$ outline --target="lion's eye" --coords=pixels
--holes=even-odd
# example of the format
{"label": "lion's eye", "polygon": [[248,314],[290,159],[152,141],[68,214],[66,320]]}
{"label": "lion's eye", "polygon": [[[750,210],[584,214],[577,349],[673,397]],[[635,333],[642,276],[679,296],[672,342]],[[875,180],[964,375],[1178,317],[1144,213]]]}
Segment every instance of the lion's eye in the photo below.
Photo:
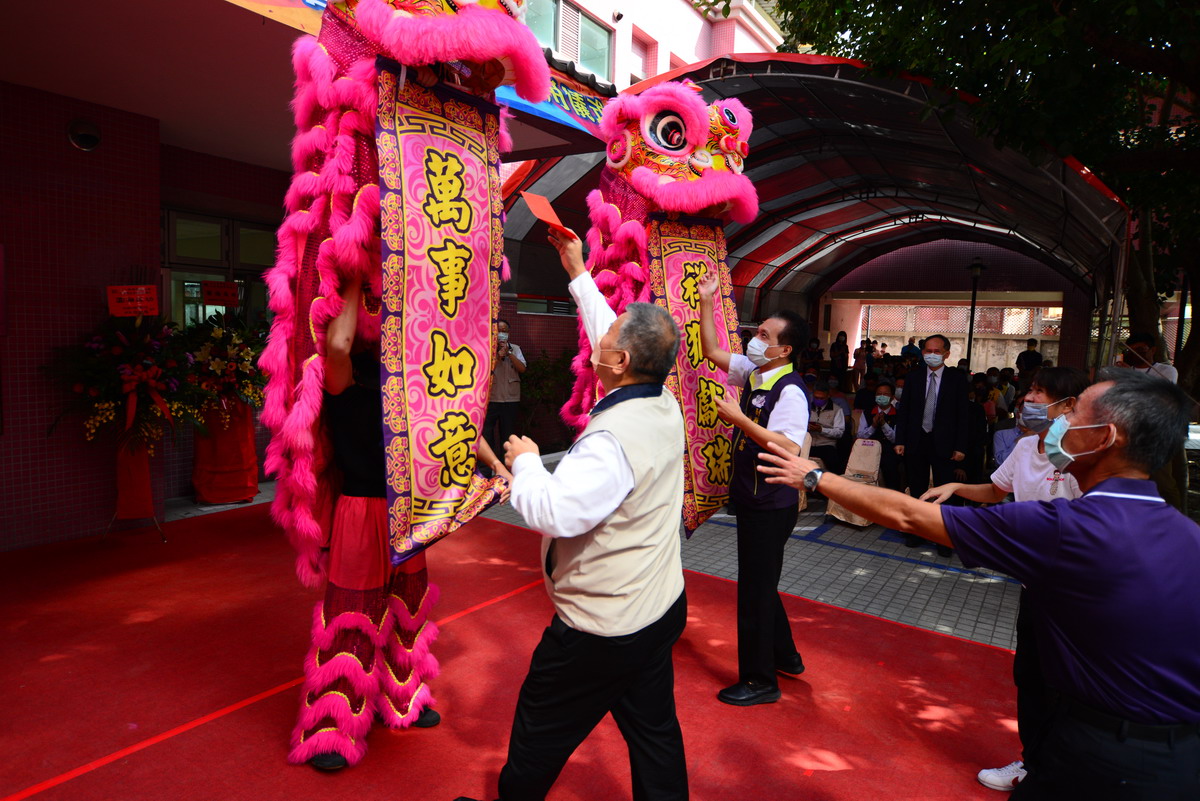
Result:
{"label": "lion's eye", "polygon": [[649,127],[649,134],[654,143],[663,149],[672,152],[682,151],[687,145],[685,134],[684,124],[680,116],[674,112],[664,111],[655,116]]}
{"label": "lion's eye", "polygon": [[722,112],[726,120],[732,125],[736,126],[738,122],[736,114],[728,107],[723,107]]}

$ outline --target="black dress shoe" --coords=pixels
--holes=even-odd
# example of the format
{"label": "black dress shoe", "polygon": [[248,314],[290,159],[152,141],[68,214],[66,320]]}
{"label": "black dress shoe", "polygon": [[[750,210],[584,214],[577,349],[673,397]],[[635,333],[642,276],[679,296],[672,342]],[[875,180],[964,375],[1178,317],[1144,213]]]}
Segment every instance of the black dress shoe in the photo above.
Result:
{"label": "black dress shoe", "polygon": [[417,719],[411,725],[417,728],[431,728],[437,726],[441,721],[441,716],[437,711],[430,707],[426,707]]}
{"label": "black dress shoe", "polygon": [[945,557],[949,557],[953,555],[953,550],[948,546],[937,544],[936,547],[936,551],[939,556]]}
{"label": "black dress shoe", "polygon": [[342,769],[347,766],[347,761],[344,756],[338,753],[322,753],[314,756],[308,760],[309,764],[317,769],[325,771],[334,771]]}
{"label": "black dress shoe", "polygon": [[799,654],[795,654],[792,658],[777,660],[775,667],[778,672],[794,677],[797,677],[805,671],[805,667]]}
{"label": "black dress shoe", "polygon": [[916,535],[908,534],[904,534],[904,545],[910,548],[917,547],[923,544],[924,540]]}
{"label": "black dress shoe", "polygon": [[717,693],[718,700],[727,704],[739,706],[747,706],[777,702],[782,694],[778,688],[767,685],[761,685],[742,682],[723,689]]}

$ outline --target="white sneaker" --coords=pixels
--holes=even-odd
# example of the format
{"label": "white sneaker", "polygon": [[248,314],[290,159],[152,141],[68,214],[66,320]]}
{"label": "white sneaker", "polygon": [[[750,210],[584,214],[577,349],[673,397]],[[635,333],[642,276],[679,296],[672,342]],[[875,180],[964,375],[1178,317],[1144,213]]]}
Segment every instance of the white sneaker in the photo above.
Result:
{"label": "white sneaker", "polygon": [[1023,769],[1023,762],[1019,760],[1000,768],[980,770],[977,775],[978,781],[987,787],[1001,791],[1010,791],[1018,785],[1027,775],[1027,771]]}

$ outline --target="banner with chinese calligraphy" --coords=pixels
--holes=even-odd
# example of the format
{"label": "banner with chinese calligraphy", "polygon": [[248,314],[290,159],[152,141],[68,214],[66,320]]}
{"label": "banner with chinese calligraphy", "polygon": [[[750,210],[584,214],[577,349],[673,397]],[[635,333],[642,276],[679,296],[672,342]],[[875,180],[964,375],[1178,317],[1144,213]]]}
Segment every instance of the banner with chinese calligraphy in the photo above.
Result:
{"label": "banner with chinese calligraphy", "polygon": [[686,446],[683,521],[688,536],[727,502],[732,468],[732,428],[718,418],[714,399],[727,392],[726,373],[704,359],[700,336],[698,284],[715,269],[720,277],[719,303],[713,304],[719,347],[738,354],[742,347],[737,332],[738,323],[727,262],[723,225],[720,221],[655,214],[650,215],[648,228],[649,276],[652,300],[669,311],[679,327],[683,337],[675,365],[666,382],[669,389],[679,400],[684,417]]}
{"label": "banner with chinese calligraphy", "polygon": [[398,564],[442,538],[498,500],[504,480],[486,479],[476,471],[476,446],[487,409],[503,255],[499,161],[499,107],[441,84],[430,90],[405,77],[397,64],[379,59],[377,137],[380,176],[383,273],[382,382],[392,560]]}

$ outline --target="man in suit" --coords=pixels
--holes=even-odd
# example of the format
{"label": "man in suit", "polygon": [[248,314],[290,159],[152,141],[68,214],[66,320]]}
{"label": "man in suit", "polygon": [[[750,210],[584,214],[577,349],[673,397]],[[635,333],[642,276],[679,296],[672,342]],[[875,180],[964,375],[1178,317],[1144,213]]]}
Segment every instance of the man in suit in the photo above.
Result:
{"label": "man in suit", "polygon": [[[954,471],[965,458],[967,450],[968,416],[967,377],[964,371],[945,366],[952,344],[944,335],[936,334],[925,338],[922,353],[923,364],[906,375],[904,401],[898,410],[895,443],[895,453],[904,458],[910,493],[913,498],[920,498],[928,488],[931,469],[935,486],[954,481]],[[905,533],[905,544],[913,548],[922,543],[921,538]],[[937,545],[938,553],[946,557],[951,550],[943,545]]]}

